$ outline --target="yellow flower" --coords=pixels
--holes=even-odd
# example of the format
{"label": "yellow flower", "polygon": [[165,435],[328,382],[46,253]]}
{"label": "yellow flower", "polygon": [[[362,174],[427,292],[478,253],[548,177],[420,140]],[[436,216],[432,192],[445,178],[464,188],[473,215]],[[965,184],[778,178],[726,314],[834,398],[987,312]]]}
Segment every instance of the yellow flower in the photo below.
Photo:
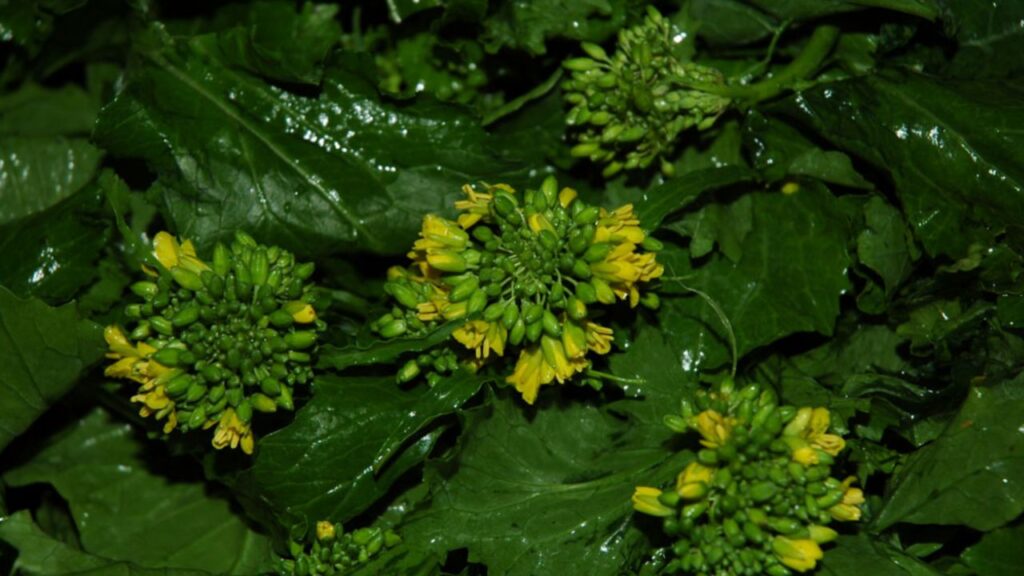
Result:
{"label": "yellow flower", "polygon": [[417,305],[417,317],[422,321],[426,322],[434,320],[441,316],[449,305],[448,296],[448,292],[433,284],[429,284],[430,288],[430,293],[426,302],[422,302]]}
{"label": "yellow flower", "polygon": [[828,409],[821,407],[816,408],[804,407],[799,409],[797,413],[784,430],[784,435],[799,437],[805,440],[812,446],[832,456],[836,456],[845,446],[845,441],[838,435],[826,433],[830,423],[830,415]]}
{"label": "yellow flower", "polygon": [[588,321],[586,325],[586,335],[588,348],[593,351],[599,354],[607,354],[611,348],[613,330],[595,323]]}
{"label": "yellow flower", "polygon": [[225,408],[218,422],[214,420],[207,421],[207,428],[216,422],[217,426],[212,442],[213,448],[220,449],[229,446],[233,449],[240,446],[244,453],[252,454],[254,446],[254,437],[249,424],[245,423],[238,417],[233,408]]}
{"label": "yellow flower", "polygon": [[314,309],[310,304],[300,301],[292,301],[285,304],[285,309],[292,317],[296,323],[305,324],[311,323],[315,321],[317,317]]}
{"label": "yellow flower", "polygon": [[676,490],[680,497],[691,500],[702,498],[707,492],[715,471],[715,469],[702,465],[697,462],[691,462],[677,477]]}
{"label": "yellow flower", "polygon": [[541,348],[545,361],[553,370],[554,377],[560,384],[571,378],[577,372],[581,371],[586,368],[587,362],[583,357],[572,358],[567,355],[565,348],[560,340],[545,335],[541,337]]}
{"label": "yellow flower", "polygon": [[532,213],[527,220],[528,225],[532,232],[538,234],[543,230],[548,230],[553,231],[554,229],[549,220],[541,213]]}
{"label": "yellow flower", "polygon": [[527,403],[533,405],[541,385],[549,383],[553,378],[553,370],[544,360],[543,354],[538,346],[532,346],[522,350],[516,365],[512,374],[506,378],[507,382],[514,385],[516,389]]}
{"label": "yellow flower", "polygon": [[210,268],[201,260],[197,256],[193,243],[189,240],[179,244],[178,240],[166,231],[160,231],[154,238],[154,254],[163,267],[169,270],[177,267],[181,267],[197,274]]}
{"label": "yellow flower", "polygon": [[[457,219],[460,226],[464,229],[470,228],[482,218],[488,214],[490,204],[493,199],[493,194],[490,192],[492,188],[488,187],[486,192],[478,192],[471,185],[467,184],[462,187],[462,190],[466,195],[468,199],[455,202],[455,208],[462,212]],[[507,189],[512,192],[511,188],[505,185],[499,185],[493,188]]]}
{"label": "yellow flower", "polygon": [[626,204],[610,212],[602,208],[600,212],[600,217],[597,223],[593,242],[612,242],[616,243],[627,242],[634,244],[638,244],[644,240],[645,234],[639,226],[639,220],[634,213],[632,204]]}
{"label": "yellow flower", "polygon": [[485,359],[489,357],[491,350],[499,356],[503,356],[507,335],[507,329],[499,322],[489,322],[481,320],[472,320],[462,325],[453,332],[453,337],[469,349],[474,349],[476,359]]}
{"label": "yellow flower", "polygon": [[566,187],[562,189],[559,193],[559,204],[564,208],[568,208],[572,202],[576,199],[578,194],[574,189]]}
{"label": "yellow flower", "polygon": [[818,544],[810,539],[790,539],[783,536],[776,536],[772,542],[772,549],[780,561],[788,568],[801,572],[805,572],[812,569],[816,566],[816,562],[822,558],[823,554]]}
{"label": "yellow flower", "polygon": [[628,299],[633,308],[639,303],[639,291],[636,287],[637,282],[647,282],[661,276],[664,270],[662,266],[656,262],[654,253],[636,253],[637,245],[631,242],[624,242],[615,246],[602,261],[591,264],[591,270],[594,276],[608,283],[619,299]]}
{"label": "yellow flower", "polygon": [[143,417],[148,417],[155,414],[158,420],[162,419],[164,416],[168,416],[168,420],[165,424],[164,429],[164,433],[169,433],[176,427],[177,421],[177,416],[175,410],[175,404],[166,394],[166,390],[162,385],[156,386],[142,386],[139,391],[145,391],[131,397],[131,401],[143,404],[138,413]]}
{"label": "yellow flower", "polygon": [[816,464],[819,462],[819,458],[817,450],[807,445],[796,448],[792,453],[792,459],[796,462],[805,466],[811,466]]}
{"label": "yellow flower", "polygon": [[588,349],[587,334],[585,329],[576,322],[572,321],[564,321],[562,328],[562,343],[566,353],[569,358],[580,358],[584,357]]}
{"label": "yellow flower", "polygon": [[456,223],[433,214],[428,214],[424,217],[420,234],[420,239],[416,240],[413,246],[413,250],[429,253],[434,250],[440,250],[453,249],[457,251],[465,248],[469,240],[468,234]]}
{"label": "yellow flower", "polygon": [[650,515],[660,517],[667,517],[675,514],[675,510],[663,504],[658,498],[663,492],[657,488],[642,486],[637,486],[631,499],[634,509],[639,512]]}
{"label": "yellow flower", "polygon": [[333,540],[336,534],[335,526],[330,521],[318,521],[316,525],[316,536],[319,541],[326,541]]}
{"label": "yellow flower", "polygon": [[543,335],[540,344],[523,349],[512,374],[506,378],[507,382],[514,385],[528,404],[533,404],[537,396],[540,386],[548,384],[554,380],[563,383],[577,372],[582,371],[589,363],[583,358],[571,358],[567,356],[565,348],[560,340]]}
{"label": "yellow flower", "polygon": [[724,417],[716,411],[709,409],[697,415],[696,420],[696,427],[698,431],[703,437],[700,443],[707,448],[715,449],[720,447],[725,444],[729,437],[731,430],[735,423],[735,419],[731,417]]}
{"label": "yellow flower", "polygon": [[835,505],[828,510],[834,519],[841,521],[856,521],[861,518],[862,512],[859,506],[865,502],[862,490],[851,486],[855,479],[852,475],[842,482],[841,487],[844,491],[842,499],[840,503]]}

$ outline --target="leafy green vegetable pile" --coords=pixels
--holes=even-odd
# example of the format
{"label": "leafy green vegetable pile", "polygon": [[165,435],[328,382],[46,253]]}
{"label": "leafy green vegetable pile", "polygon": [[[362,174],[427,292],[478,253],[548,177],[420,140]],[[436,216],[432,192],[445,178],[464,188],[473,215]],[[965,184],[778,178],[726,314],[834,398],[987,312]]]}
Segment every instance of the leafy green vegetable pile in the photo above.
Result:
{"label": "leafy green vegetable pile", "polygon": [[401,0],[325,3],[266,0],[230,4],[160,0],[0,0],[0,574],[661,575],[1003,576],[1024,571],[1024,78],[1024,2],[955,0]]}

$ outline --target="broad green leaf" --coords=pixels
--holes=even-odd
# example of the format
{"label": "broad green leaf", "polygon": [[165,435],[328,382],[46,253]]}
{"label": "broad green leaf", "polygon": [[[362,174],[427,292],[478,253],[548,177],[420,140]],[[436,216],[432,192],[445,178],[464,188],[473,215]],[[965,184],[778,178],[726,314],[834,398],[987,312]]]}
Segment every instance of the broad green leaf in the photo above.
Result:
{"label": "broad green leaf", "polygon": [[967,78],[988,78],[1017,76],[1023,70],[1021,60],[1006,56],[1024,51],[1024,28],[1020,24],[1024,14],[1024,4],[1014,0],[995,0],[988,2],[982,7],[973,0],[943,0],[944,10],[943,18],[946,22],[949,30],[954,32],[958,47],[947,72],[952,75]]}
{"label": "broad green leaf", "polygon": [[936,441],[913,453],[891,481],[885,505],[877,516],[873,528],[882,530],[899,522],[915,524],[962,524],[978,530],[989,530],[999,527],[1024,512],[1024,429],[1020,426],[1024,419],[1024,399],[1020,392],[1024,375],[1009,381],[973,387],[959,413]]}
{"label": "broad green leaf", "polygon": [[481,39],[492,53],[503,47],[522,49],[535,56],[545,54],[547,41],[557,38],[566,38],[577,41],[601,42],[611,36],[626,23],[628,2],[624,0],[576,0],[569,2],[558,0],[536,0],[529,2],[510,0],[501,0],[492,3],[491,13],[483,23],[485,32]]}
{"label": "broad green leaf", "polygon": [[966,550],[962,555],[962,560],[969,566],[975,570],[978,576],[1016,576],[1024,564],[1024,548],[1020,545],[1024,538],[1024,525],[1018,524],[1014,526],[1002,528],[985,534],[979,542]]}
{"label": "broad green leaf", "polygon": [[711,203],[696,211],[688,213],[678,220],[663,227],[690,239],[689,254],[692,259],[700,259],[712,252],[715,246],[731,261],[736,262],[741,259],[743,242],[753,225],[753,203],[750,195],[746,195],[729,204]]}
{"label": "broad green leaf", "polygon": [[887,294],[891,294],[909,276],[913,269],[914,260],[918,258],[919,254],[901,213],[880,197],[872,196],[864,206],[865,228],[857,238],[857,253],[861,262],[880,276]]}
{"label": "broad green leaf", "polygon": [[680,295],[662,298],[663,306],[659,318],[672,344],[686,353],[685,370],[700,371],[722,366],[729,360],[728,338],[714,307],[690,290],[698,290],[714,301],[731,324],[740,356],[798,331],[831,334],[839,311],[839,298],[849,287],[846,270],[850,264],[848,249],[849,218],[842,205],[824,187],[805,184],[799,192],[791,195],[757,192],[749,194],[752,205],[752,225],[740,244],[741,257],[735,262],[716,254],[707,262],[691,270],[685,262],[676,264],[670,252],[665,252],[666,272],[662,280],[664,291]]}
{"label": "broad green leaf", "polygon": [[788,99],[779,110],[814,130],[837,146],[891,173],[901,203],[908,220],[929,254],[963,258],[972,243],[989,244],[993,235],[1004,229],[1018,235],[1022,226],[1016,215],[1024,209],[1024,173],[1022,155],[1024,137],[1011,127],[1017,118],[1024,118],[1024,85],[1018,82],[966,82],[934,79],[910,73],[899,76],[871,76],[819,86]]}
{"label": "broad green leaf", "polygon": [[383,103],[377,97],[374,80],[365,75],[369,63],[357,56],[341,55],[330,64],[319,99],[299,96],[267,84],[243,72],[224,67],[215,36],[198,37],[186,45],[151,39],[158,46],[141,51],[145,63],[134,74],[130,87],[101,113],[96,138],[117,155],[144,157],[158,173],[167,215],[178,233],[207,245],[244,227],[263,241],[276,243],[305,256],[355,249],[398,254],[411,244],[425,212],[450,212],[462,185],[482,179],[501,180],[511,166],[492,155],[490,138],[463,113],[447,106],[427,102],[400,106]]}
{"label": "broad green leaf", "polygon": [[367,346],[359,345],[354,345],[342,348],[328,345],[321,348],[318,354],[318,362],[320,367],[327,367],[337,370],[342,370],[354,366],[378,364],[393,360],[406,353],[422,351],[433,347],[447,340],[460,323],[452,322],[444,325],[425,336],[417,338],[407,338],[391,340],[381,340],[373,342]]}
{"label": "broad green leaf", "polygon": [[99,576],[202,576],[210,573],[204,571],[168,569],[152,569],[140,567],[131,563],[107,559],[73,548],[53,538],[44,532],[35,524],[29,511],[21,511],[0,520],[0,540],[9,543],[17,549],[19,554],[15,566],[19,574],[35,575],[68,574]]}
{"label": "broad green leaf", "polygon": [[90,185],[48,209],[5,225],[0,225],[0,253],[5,254],[4,261],[0,269],[0,283],[21,297],[35,296],[51,304],[63,304],[74,298],[82,288],[94,280],[97,275],[96,264],[111,240],[112,232],[108,222],[104,220],[107,208],[97,187]]}
{"label": "broad green leaf", "polygon": [[729,166],[720,168],[710,168],[688,173],[683,177],[671,179],[647,192],[644,198],[636,203],[636,211],[642,226],[650,230],[655,230],[665,218],[692,203],[704,193],[742,183],[751,182],[756,178],[754,173],[742,167]]}
{"label": "broad green leaf", "polygon": [[882,542],[863,536],[842,536],[834,544],[824,547],[825,551],[820,570],[816,573],[826,576],[936,576],[940,574],[924,563]]}
{"label": "broad green leaf", "polygon": [[238,25],[217,35],[217,41],[225,62],[277,81],[318,84],[322,75],[322,65],[328,53],[341,39],[341,28],[336,18],[338,6],[305,2],[299,11],[293,2],[261,2],[244,5],[228,5],[219,16],[223,18],[231,18],[226,12],[243,12],[237,15]]}
{"label": "broad green leaf", "polygon": [[37,137],[5,136],[0,138],[0,225],[6,224],[23,217],[49,208],[83,187],[93,178],[103,153],[83,139],[70,139],[62,137]]}
{"label": "broad green leaf", "polygon": [[100,106],[94,96],[75,85],[70,84],[57,89],[45,88],[35,84],[29,83],[14,91],[0,97],[0,135],[33,136],[88,135],[91,131]]}
{"label": "broad green leaf", "polygon": [[700,23],[697,32],[700,37],[713,45],[745,45],[771,37],[777,25],[773,18],[740,0],[696,0],[690,3],[691,16]]}
{"label": "broad green leaf", "polygon": [[0,375],[0,449],[6,447],[12,440],[23,432],[48,408],[76,384],[82,372],[101,357],[105,349],[100,327],[90,321],[81,319],[73,303],[55,309],[35,299],[20,299],[0,285],[0,366],[4,367]]}
{"label": "broad green leaf", "polygon": [[470,561],[486,563],[490,574],[514,575],[561,574],[616,575],[648,552],[648,543],[638,527],[645,522],[633,514],[630,499],[636,485],[661,485],[679,471],[692,456],[686,452],[674,454],[658,443],[637,442],[627,423],[583,402],[550,403],[534,410],[524,405],[518,397],[502,395],[486,406],[470,411],[458,451],[451,458],[430,463],[426,473],[433,497],[429,505],[415,512],[403,527],[403,535],[410,545],[441,551],[468,547]]}
{"label": "broad green leaf", "polygon": [[866,8],[882,8],[910,14],[929,19],[935,18],[938,11],[938,0],[751,0],[750,3],[781,19],[801,20],[814,18]]}
{"label": "broad green leaf", "polygon": [[822,150],[789,124],[754,111],[745,118],[743,129],[746,148],[750,151],[754,166],[759,169],[768,181],[776,181],[788,176],[804,176],[818,179],[826,182],[854,188],[869,189],[873,187],[854,168],[849,157],[840,152]]}
{"label": "broad green leaf", "polygon": [[420,463],[432,447],[437,436],[428,436],[425,442],[419,441],[416,433],[439,417],[454,411],[475,394],[483,382],[483,378],[458,372],[430,388],[420,381],[409,389],[400,388],[392,378],[343,378],[325,375],[318,378],[313,399],[298,412],[290,425],[261,439],[251,468],[225,479],[235,490],[257,500],[269,515],[290,531],[297,526],[300,533],[322,518],[344,523],[371,506],[408,469]]}
{"label": "broad green leaf", "polygon": [[6,473],[4,478],[11,485],[22,486],[34,483],[51,483],[68,503],[75,519],[83,549],[96,556],[146,567],[197,570],[220,574],[253,574],[265,568],[271,557],[269,539],[251,530],[235,512],[227,499],[212,495],[203,483],[172,480],[166,474],[183,472],[178,461],[172,467],[158,449],[141,440],[129,425],[113,421],[105,411],[95,410],[52,441],[26,463]]}

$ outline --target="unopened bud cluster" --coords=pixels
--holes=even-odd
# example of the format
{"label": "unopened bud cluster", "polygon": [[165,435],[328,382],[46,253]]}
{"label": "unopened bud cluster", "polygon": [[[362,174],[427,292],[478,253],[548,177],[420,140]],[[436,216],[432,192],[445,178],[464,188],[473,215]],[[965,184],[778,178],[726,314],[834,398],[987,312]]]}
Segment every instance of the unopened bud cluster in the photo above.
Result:
{"label": "unopened bud cluster", "polygon": [[[451,336],[474,354],[469,365],[477,369],[490,358],[505,356],[507,346],[520,348],[520,358],[508,379],[529,403],[534,403],[539,387],[556,380],[561,384],[588,367],[587,352],[606,354],[611,348],[612,330],[593,321],[601,306],[623,301],[655,308],[659,301],[654,293],[640,294],[639,285],[659,278],[664,270],[654,257],[661,245],[642,230],[630,204],[610,211],[585,203],[572,188],[559,188],[554,178],[547,178],[538,190],[527,190],[521,198],[507,185],[485,186],[483,191],[465,185],[466,199],[455,203],[460,213],[456,222],[431,214],[425,217],[420,235],[409,254],[413,267],[391,269],[384,289],[397,303],[393,310],[375,322],[374,327],[383,336],[422,335],[446,322],[462,322]],[[415,358],[400,369],[400,382],[416,377],[425,366],[448,372],[457,366],[452,357],[444,354]]]}
{"label": "unopened bud cluster", "polygon": [[753,385],[737,390],[728,381],[710,392],[697,394],[695,407],[684,401],[682,414],[666,417],[666,424],[679,433],[698,433],[702,447],[696,458],[678,476],[675,488],[664,491],[651,487],[638,487],[632,499],[636,511],[663,518],[664,532],[677,539],[671,549],[674,558],[663,567],[663,574],[780,576],[811,570],[824,555],[820,546],[838,535],[828,526],[833,520],[854,521],[861,517],[862,491],[851,486],[852,478],[841,481],[830,475],[834,458],[845,446],[841,437],[827,433],[830,413],[824,408],[780,406],[773,391]]}
{"label": "unopened bud cluster", "polygon": [[397,545],[402,539],[393,531],[376,528],[361,528],[349,533],[345,533],[341,524],[333,524],[327,521],[319,521],[317,525],[315,538],[309,548],[297,543],[292,543],[291,552],[292,558],[279,560],[276,573],[282,576],[340,576],[350,573],[368,562],[383,550]]}
{"label": "unopened bud cluster", "polygon": [[663,173],[671,174],[673,165],[664,158],[673,151],[678,135],[688,128],[708,129],[730,105],[731,99],[693,88],[700,85],[725,85],[725,78],[717,69],[687,61],[678,56],[676,49],[684,36],[653,7],[649,7],[645,21],[637,26],[620,31],[616,52],[610,56],[599,46],[587,42],[581,46],[589,56],[567,60],[563,65],[573,73],[563,84],[566,101],[571,107],[566,120],[578,142],[572,149],[572,154],[605,165],[604,176],[609,177],[624,169],[644,169],[659,159]]}
{"label": "unopened bud cluster", "polygon": [[312,381],[311,355],[316,348],[317,333],[325,328],[313,309],[312,285],[306,282],[313,272],[313,264],[298,264],[291,253],[276,247],[264,247],[240,231],[230,246],[216,245],[211,264],[199,259],[190,241],[181,242],[163,231],[154,238],[154,254],[160,266],[145,270],[150,278],[132,285],[131,290],[141,301],[126,306],[127,330],[111,325],[104,331],[110,350],[108,357],[116,361],[105,370],[108,376],[134,381],[140,386],[131,400],[142,405],[140,415],[165,420],[164,433],[216,427],[212,443],[217,449],[229,446],[251,454],[255,440],[250,426],[254,413],[293,409],[293,389]]}

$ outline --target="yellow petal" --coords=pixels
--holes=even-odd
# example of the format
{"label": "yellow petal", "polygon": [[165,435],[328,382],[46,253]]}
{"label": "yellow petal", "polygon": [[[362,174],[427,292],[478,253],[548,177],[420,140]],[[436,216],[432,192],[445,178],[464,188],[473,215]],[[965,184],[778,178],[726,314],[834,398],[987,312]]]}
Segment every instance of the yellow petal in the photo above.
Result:
{"label": "yellow petal", "polygon": [[663,492],[657,488],[642,486],[637,486],[631,499],[634,509],[639,512],[650,515],[660,517],[666,517],[675,514],[675,510],[662,504],[658,498]]}
{"label": "yellow petal", "polygon": [[161,231],[156,234],[153,242],[155,255],[158,261],[168,270],[177,266],[179,262],[179,254],[181,249],[175,237],[165,231]]}

